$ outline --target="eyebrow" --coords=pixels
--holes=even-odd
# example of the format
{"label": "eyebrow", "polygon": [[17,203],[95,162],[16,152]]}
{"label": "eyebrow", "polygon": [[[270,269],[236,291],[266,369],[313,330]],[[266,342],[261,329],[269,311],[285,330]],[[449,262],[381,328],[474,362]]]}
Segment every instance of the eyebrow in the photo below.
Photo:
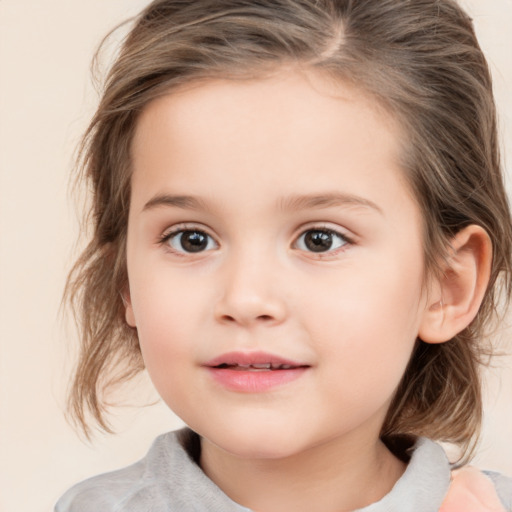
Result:
{"label": "eyebrow", "polygon": [[167,206],[185,209],[200,210],[204,210],[208,209],[206,204],[200,199],[194,196],[180,195],[158,194],[152,198],[144,205],[143,210],[144,211],[150,210],[158,207]]}
{"label": "eyebrow", "polygon": [[356,206],[371,209],[383,215],[383,211],[377,204],[370,200],[356,195],[341,193],[328,193],[317,195],[317,194],[293,196],[280,200],[280,207],[285,210],[315,209],[345,206]]}
{"label": "eyebrow", "polygon": [[[286,211],[294,211],[304,209],[316,209],[345,206],[356,206],[371,209],[383,215],[382,209],[375,203],[367,199],[356,195],[341,193],[326,193],[324,194],[312,194],[291,196],[280,200],[278,204],[280,208]],[[208,205],[198,197],[185,195],[158,194],[149,200],[143,207],[143,211],[151,210],[160,207],[175,207],[183,209],[200,210],[209,210]]]}

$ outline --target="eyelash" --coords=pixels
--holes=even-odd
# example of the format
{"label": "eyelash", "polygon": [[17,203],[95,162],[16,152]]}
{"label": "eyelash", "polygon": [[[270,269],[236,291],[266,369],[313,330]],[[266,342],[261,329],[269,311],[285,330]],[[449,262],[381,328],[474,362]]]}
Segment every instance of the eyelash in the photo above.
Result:
{"label": "eyelash", "polygon": [[[198,254],[210,251],[219,247],[219,245],[210,234],[207,233],[204,229],[191,226],[181,226],[166,232],[159,238],[159,244],[163,245],[171,252],[179,256],[184,256]],[[353,245],[353,240],[336,230],[324,227],[313,227],[303,230],[293,243],[293,248],[308,253],[317,255],[320,257],[324,255],[334,255],[345,250],[347,245]],[[185,250],[181,244],[181,237],[187,233],[199,235],[206,239],[206,246],[200,248],[196,251],[193,250],[189,251]],[[305,237],[314,233],[317,237],[316,241],[310,237],[309,242],[318,243],[319,248],[322,241],[326,241],[326,236],[330,238],[330,246],[325,250],[314,251],[306,246],[307,242]],[[175,238],[181,246],[181,250],[172,246],[171,243]],[[332,242],[333,238],[337,238],[339,242]],[[330,247],[334,244],[338,245],[333,248]],[[213,242],[214,247],[211,246]]]}

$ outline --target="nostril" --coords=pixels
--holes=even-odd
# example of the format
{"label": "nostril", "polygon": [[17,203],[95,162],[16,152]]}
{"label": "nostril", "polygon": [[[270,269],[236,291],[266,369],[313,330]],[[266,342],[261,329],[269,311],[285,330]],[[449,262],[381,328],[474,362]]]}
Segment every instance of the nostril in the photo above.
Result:
{"label": "nostril", "polygon": [[257,317],[258,320],[267,321],[268,321],[272,320],[272,316],[268,315],[261,315]]}
{"label": "nostril", "polygon": [[269,326],[282,322],[286,315],[284,305],[278,300],[271,300],[266,297],[250,296],[241,297],[233,296],[227,296],[219,299],[213,310],[215,320],[226,325],[232,325],[239,324],[247,327],[251,324],[263,326]]}
{"label": "nostril", "polygon": [[[240,323],[238,322],[244,323],[244,319],[237,319],[237,317],[229,315],[222,315],[220,318],[221,321],[227,323]],[[259,322],[268,323],[274,320],[274,316],[265,314],[263,315],[259,315],[253,318],[257,322]]]}
{"label": "nostril", "polygon": [[233,316],[227,315],[222,315],[222,320],[223,320],[230,323],[235,322],[236,322],[236,320]]}

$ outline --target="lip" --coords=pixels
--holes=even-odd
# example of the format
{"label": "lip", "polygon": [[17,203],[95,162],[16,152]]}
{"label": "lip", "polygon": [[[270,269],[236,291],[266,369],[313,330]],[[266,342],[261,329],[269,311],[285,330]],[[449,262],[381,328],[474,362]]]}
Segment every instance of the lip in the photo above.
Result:
{"label": "lip", "polygon": [[[214,358],[203,365],[215,381],[228,390],[245,393],[261,393],[286,384],[298,379],[309,369],[311,365],[263,352],[230,352]],[[259,367],[250,367],[255,364]]]}

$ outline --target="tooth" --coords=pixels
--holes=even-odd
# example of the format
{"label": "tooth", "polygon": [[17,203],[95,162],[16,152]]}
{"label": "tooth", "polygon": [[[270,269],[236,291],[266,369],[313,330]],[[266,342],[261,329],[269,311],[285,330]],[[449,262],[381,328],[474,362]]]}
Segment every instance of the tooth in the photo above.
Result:
{"label": "tooth", "polygon": [[235,365],[237,366],[244,369],[248,369],[252,366],[248,364],[237,364],[239,365]]}
{"label": "tooth", "polygon": [[292,367],[291,365],[283,364],[284,365],[280,365],[280,369],[285,369],[285,370],[293,368]]}
{"label": "tooth", "polygon": [[251,366],[256,369],[271,369],[272,366],[271,363],[261,363],[259,364],[252,364]]}

